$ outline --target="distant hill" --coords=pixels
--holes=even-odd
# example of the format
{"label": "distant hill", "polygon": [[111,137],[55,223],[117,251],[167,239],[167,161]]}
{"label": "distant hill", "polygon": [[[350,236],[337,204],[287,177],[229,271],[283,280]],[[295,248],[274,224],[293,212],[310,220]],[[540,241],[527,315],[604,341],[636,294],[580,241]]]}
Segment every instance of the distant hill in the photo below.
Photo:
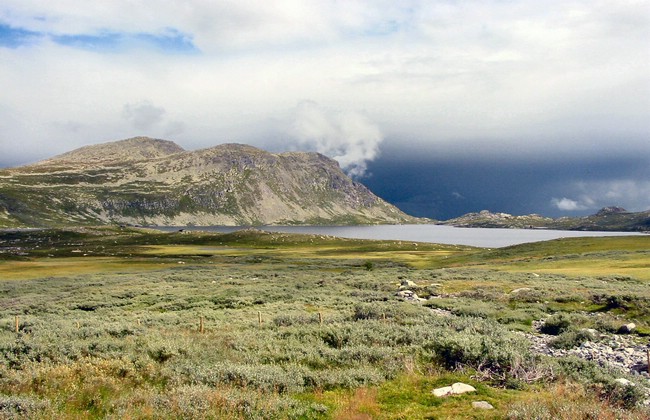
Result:
{"label": "distant hill", "polygon": [[534,214],[522,216],[515,216],[505,213],[495,213],[485,210],[478,213],[469,213],[460,217],[437,223],[439,224],[462,227],[507,228],[539,228],[569,230],[607,231],[623,231],[646,232],[650,231],[650,211],[638,212],[630,212],[620,207],[605,207],[593,215],[582,217],[564,217],[556,219],[544,217]]}
{"label": "distant hill", "polygon": [[227,144],[195,151],[187,151],[171,141],[138,137],[130,139],[84,147],[31,165],[0,170],[0,227],[30,227],[112,223],[142,225],[224,225],[410,223],[417,221],[376,196],[360,183],[353,181],[342,172],[337,162],[320,154],[297,152],[274,154],[247,145]]}

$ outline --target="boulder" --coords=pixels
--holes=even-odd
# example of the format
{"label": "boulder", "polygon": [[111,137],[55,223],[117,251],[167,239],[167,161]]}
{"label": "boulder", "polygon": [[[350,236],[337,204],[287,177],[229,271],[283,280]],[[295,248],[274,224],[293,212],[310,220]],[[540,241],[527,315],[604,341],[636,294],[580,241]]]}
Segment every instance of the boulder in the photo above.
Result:
{"label": "boulder", "polygon": [[401,282],[401,286],[410,288],[414,288],[417,287],[417,284],[414,282],[410,280],[402,280]]}
{"label": "boulder", "polygon": [[491,410],[495,408],[491,405],[491,404],[486,401],[475,401],[473,402],[472,403],[472,407],[478,409]]}
{"label": "boulder", "polygon": [[417,294],[410,290],[401,290],[396,293],[396,296],[408,301],[422,301],[427,299],[423,299],[419,298]]}
{"label": "boulder", "polygon": [[443,387],[435,389],[431,392],[438,397],[442,397],[452,395],[458,395],[470,392],[474,392],[477,390],[473,386],[466,384],[458,382],[453,384],[450,386]]}
{"label": "boulder", "polygon": [[635,330],[636,328],[636,324],[632,323],[628,323],[621,326],[618,331],[621,334],[628,334]]}

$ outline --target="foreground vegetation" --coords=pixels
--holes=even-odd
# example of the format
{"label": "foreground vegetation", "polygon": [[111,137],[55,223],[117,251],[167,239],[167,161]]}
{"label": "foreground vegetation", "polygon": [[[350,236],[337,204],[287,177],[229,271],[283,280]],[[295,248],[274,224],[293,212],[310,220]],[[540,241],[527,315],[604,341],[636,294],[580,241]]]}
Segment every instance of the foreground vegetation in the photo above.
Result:
{"label": "foreground vegetation", "polygon": [[[490,250],[466,247],[389,241],[344,240],[330,237],[242,231],[231,234],[167,233],[136,229],[91,228],[74,230],[5,231],[0,238],[0,418],[302,418],[306,419],[529,418],[648,418],[642,387],[621,384],[619,377],[647,385],[647,378],[614,371],[574,357],[550,358],[533,352],[525,335],[539,319],[567,347],[580,344],[584,327],[614,334],[622,323],[635,322],[634,337],[644,343],[650,330],[650,240],[648,236],[568,239]],[[475,393],[443,398],[433,396],[432,389],[461,381],[475,386]],[[422,299],[411,303],[394,295],[404,283]],[[476,410],[473,401],[488,401],[495,410]]]}

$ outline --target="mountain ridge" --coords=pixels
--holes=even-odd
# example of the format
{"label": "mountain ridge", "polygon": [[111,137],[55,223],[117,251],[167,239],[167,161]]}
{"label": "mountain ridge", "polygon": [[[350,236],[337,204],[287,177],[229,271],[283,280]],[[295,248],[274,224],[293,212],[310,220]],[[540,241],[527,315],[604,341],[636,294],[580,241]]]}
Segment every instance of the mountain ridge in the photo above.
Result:
{"label": "mountain ridge", "polygon": [[596,214],[580,217],[563,217],[555,219],[534,214],[516,216],[505,213],[494,213],[487,210],[483,210],[477,213],[468,213],[456,218],[437,222],[437,224],[459,227],[494,228],[517,228],[571,230],[608,231],[623,231],[646,232],[650,231],[650,210],[639,212],[629,212],[620,206],[603,207]]}
{"label": "mountain ridge", "polygon": [[336,161],[317,153],[309,152],[291,152],[275,154],[247,145],[228,143],[193,151],[186,151],[171,141],[141,137],[128,139],[80,148],[36,163],[0,171],[0,226],[53,226],[75,224],[203,225],[321,224],[413,223],[419,220],[407,215],[378,197],[361,184],[352,180],[343,173]]}

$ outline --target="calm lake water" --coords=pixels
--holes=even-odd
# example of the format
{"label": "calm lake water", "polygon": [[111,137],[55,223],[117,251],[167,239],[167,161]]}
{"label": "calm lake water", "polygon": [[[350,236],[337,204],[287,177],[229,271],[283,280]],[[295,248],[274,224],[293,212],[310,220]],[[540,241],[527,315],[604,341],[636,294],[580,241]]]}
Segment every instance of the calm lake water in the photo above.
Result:
{"label": "calm lake water", "polygon": [[[490,248],[503,247],[522,243],[542,241],[566,237],[585,237],[641,235],[640,233],[622,232],[605,232],[571,231],[531,229],[499,229],[477,228],[461,228],[437,225],[374,225],[370,226],[271,226],[255,227],[258,229],[272,232],[316,234],[358,239],[394,240],[448,244],[465,245]],[[197,230],[227,233],[243,229],[246,227],[205,226],[207,227],[158,227],[159,230],[172,231],[180,229],[189,230]]]}

